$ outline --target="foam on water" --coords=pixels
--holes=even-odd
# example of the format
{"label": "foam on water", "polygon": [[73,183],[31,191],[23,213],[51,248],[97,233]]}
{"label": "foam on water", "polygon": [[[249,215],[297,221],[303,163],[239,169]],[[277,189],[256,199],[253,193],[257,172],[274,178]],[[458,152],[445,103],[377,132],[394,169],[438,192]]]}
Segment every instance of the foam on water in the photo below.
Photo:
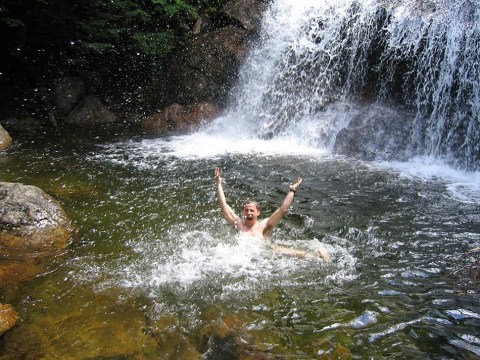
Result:
{"label": "foam on water", "polygon": [[376,312],[372,311],[365,311],[364,313],[353,320],[346,325],[355,328],[363,328],[371,325],[376,323],[377,321],[378,314]]}
{"label": "foam on water", "polygon": [[265,156],[266,155],[293,155],[322,156],[327,153],[325,150],[306,146],[300,142],[297,138],[277,138],[269,140],[254,138],[228,137],[218,134],[197,133],[192,135],[173,138],[163,144],[170,155],[186,159],[205,158],[216,158],[228,154],[259,155]]}
{"label": "foam on water", "polygon": [[456,169],[446,164],[440,159],[429,157],[416,157],[408,161],[402,162],[378,162],[377,164],[384,168],[399,172],[399,176],[429,182],[433,181],[445,187],[450,198],[456,201],[468,204],[480,204],[480,172],[469,172],[464,170]]}

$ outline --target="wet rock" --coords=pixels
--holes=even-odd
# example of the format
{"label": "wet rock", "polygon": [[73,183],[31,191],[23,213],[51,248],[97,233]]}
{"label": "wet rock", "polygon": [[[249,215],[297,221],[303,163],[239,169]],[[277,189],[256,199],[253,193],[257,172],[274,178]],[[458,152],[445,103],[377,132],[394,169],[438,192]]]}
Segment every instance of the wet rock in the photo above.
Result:
{"label": "wet rock", "polygon": [[4,334],[5,332],[9,330],[16,324],[18,317],[17,313],[16,312],[12,306],[8,304],[0,304],[0,336]]}
{"label": "wet rock", "polygon": [[143,330],[157,340],[158,348],[157,358],[166,359],[178,359],[199,360],[204,359],[201,354],[190,342],[182,332],[178,331],[182,320],[174,315],[161,315],[160,317],[154,320],[148,318],[147,325]]}
{"label": "wet rock", "polygon": [[236,81],[239,68],[247,53],[247,41],[251,32],[241,28],[230,27],[210,31],[197,36],[191,44],[175,57],[180,60],[173,62],[169,72],[168,91],[171,103],[193,104],[203,102],[210,102],[223,106],[226,102],[229,91]]}
{"label": "wet rock", "polygon": [[159,346],[159,350],[158,352],[159,358],[168,359],[173,358],[177,359],[200,360],[205,359],[200,352],[197,351],[181,333],[177,332],[166,332],[162,333],[156,333],[155,337]]}
{"label": "wet rock", "polygon": [[251,31],[257,31],[260,27],[263,14],[266,8],[266,3],[256,0],[234,0],[227,3],[222,10],[226,15],[235,20],[244,28]]}
{"label": "wet rock", "polygon": [[1,124],[0,125],[0,151],[8,149],[12,144],[12,139],[9,133],[3,128]]}
{"label": "wet rock", "polygon": [[172,104],[161,111],[161,112],[150,115],[145,118],[141,120],[142,128],[148,131],[148,132],[158,134],[170,129],[169,128],[172,122],[171,119],[179,114],[183,112],[184,107],[179,104]]}
{"label": "wet rock", "polygon": [[378,106],[366,108],[353,118],[348,126],[340,131],[337,136],[335,142],[334,149],[337,153],[366,160],[402,160],[408,155],[407,142],[406,140],[410,134],[413,115],[405,111],[384,107]]}
{"label": "wet rock", "polygon": [[198,329],[194,337],[194,342],[197,349],[202,353],[204,358],[209,360],[224,359],[242,359],[246,358],[257,359],[265,359],[265,354],[251,345],[252,341],[252,337],[245,330],[244,325],[239,317],[233,314],[223,315],[222,319],[211,320],[204,326]]}
{"label": "wet rock", "polygon": [[68,115],[81,100],[85,92],[85,85],[82,79],[75,77],[65,77],[59,81],[53,96],[53,106],[54,108],[53,112],[54,116],[60,117],[64,117]]}
{"label": "wet rock", "polygon": [[119,122],[120,118],[107,108],[107,106],[102,103],[99,98],[92,96],[87,96],[80,101],[80,102],[68,115],[65,119],[65,123],[70,124],[79,125],[102,124],[112,123]]}
{"label": "wet rock", "polygon": [[185,112],[174,117],[172,119],[174,129],[181,132],[186,131],[196,130],[202,125],[211,121],[218,116],[220,111],[218,107],[213,104],[209,103],[199,103],[185,108]]}
{"label": "wet rock", "polygon": [[73,229],[66,214],[58,202],[47,194],[37,187],[15,183],[0,182],[0,245],[3,249],[26,252],[37,251],[50,251],[62,249],[67,245]]}
{"label": "wet rock", "polygon": [[208,15],[204,14],[200,14],[196,21],[192,30],[193,34],[196,35],[206,32],[209,27],[210,27],[211,23],[211,21]]}
{"label": "wet rock", "polygon": [[233,86],[237,82],[239,68],[246,56],[252,40],[257,36],[264,10],[267,6],[266,1],[258,0],[231,0],[223,8],[219,15],[211,19],[206,15],[201,14],[193,29],[194,38],[192,42],[176,53],[169,68],[166,84],[167,103],[179,103],[188,105],[201,102],[209,102],[214,103],[222,107],[226,106]]}
{"label": "wet rock", "polygon": [[151,133],[159,134],[167,130],[172,130],[176,132],[186,132],[198,129],[201,125],[209,122],[219,115],[220,111],[216,105],[204,102],[189,106],[183,106],[179,104],[172,104],[160,112],[149,116],[142,120],[142,125],[144,129]]}

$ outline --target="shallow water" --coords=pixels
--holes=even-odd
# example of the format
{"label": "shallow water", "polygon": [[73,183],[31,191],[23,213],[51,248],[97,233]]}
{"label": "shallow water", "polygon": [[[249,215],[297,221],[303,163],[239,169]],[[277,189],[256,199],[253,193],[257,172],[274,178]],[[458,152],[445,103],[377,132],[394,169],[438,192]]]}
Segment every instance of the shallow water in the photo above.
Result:
{"label": "shallow water", "polygon": [[[476,286],[457,272],[461,254],[480,245],[479,174],[456,171],[437,163],[366,163],[294,145],[287,140],[252,140],[251,145],[241,139],[225,141],[207,133],[181,137],[147,139],[131,135],[59,131],[36,141],[19,144],[0,157],[1,180],[37,185],[61,201],[79,231],[65,253],[42,259],[43,273],[17,286],[1,290],[2,301],[12,303],[20,314],[19,324],[1,340],[0,358],[132,358],[142,353],[146,358],[190,358],[208,350],[201,336],[223,333],[222,323],[239,342],[239,355],[254,354],[289,359],[310,359],[342,349],[356,358],[453,358],[472,359],[480,355],[480,309]],[[216,202],[213,168],[218,165],[223,167],[227,200],[238,213],[241,202],[248,197],[260,200],[265,216],[279,207],[289,185],[300,175],[304,180],[290,211],[273,234],[271,242],[312,252],[321,245],[330,251],[333,263],[278,254],[271,250],[268,243],[232,232],[223,218]]]}

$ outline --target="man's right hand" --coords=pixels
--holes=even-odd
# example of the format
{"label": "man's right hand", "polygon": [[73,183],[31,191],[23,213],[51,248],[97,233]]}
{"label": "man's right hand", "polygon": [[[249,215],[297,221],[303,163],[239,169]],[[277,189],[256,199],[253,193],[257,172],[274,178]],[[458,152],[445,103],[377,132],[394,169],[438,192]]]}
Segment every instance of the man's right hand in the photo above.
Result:
{"label": "man's right hand", "polygon": [[220,184],[221,184],[222,180],[222,172],[221,168],[217,166],[215,169],[215,180],[217,185]]}

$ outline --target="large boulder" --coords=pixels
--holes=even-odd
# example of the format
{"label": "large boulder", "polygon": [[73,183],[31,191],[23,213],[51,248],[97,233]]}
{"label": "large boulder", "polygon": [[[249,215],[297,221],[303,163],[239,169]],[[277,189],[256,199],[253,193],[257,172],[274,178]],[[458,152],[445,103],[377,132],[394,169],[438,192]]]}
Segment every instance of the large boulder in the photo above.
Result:
{"label": "large boulder", "polygon": [[200,126],[209,122],[219,115],[220,110],[216,105],[204,102],[188,106],[183,106],[179,104],[173,104],[167,107],[160,112],[149,116],[142,120],[142,127],[147,131],[151,133],[158,134],[168,130],[182,133],[197,130]]}
{"label": "large boulder", "polygon": [[18,317],[18,316],[15,310],[11,305],[7,304],[0,304],[0,336],[4,334],[5,332],[9,330],[16,324]]}
{"label": "large boulder", "polygon": [[12,144],[12,139],[8,132],[3,128],[1,124],[0,125],[0,151],[8,149]]}
{"label": "large boulder", "polygon": [[68,115],[65,119],[65,123],[69,124],[80,125],[101,124],[114,123],[120,121],[119,117],[107,108],[107,106],[102,103],[100,99],[94,96],[85,96],[80,102]]}
{"label": "large boulder", "polygon": [[369,106],[362,110],[350,121],[349,125],[340,131],[336,138],[334,146],[334,151],[341,154],[366,160],[404,160],[408,154],[407,141],[405,141],[410,135],[413,116],[410,112],[399,109],[395,109],[384,106]]}
{"label": "large boulder", "polygon": [[58,83],[54,92],[53,99],[53,115],[57,117],[64,117],[68,115],[81,100],[85,93],[85,85],[83,80],[77,77],[66,77],[61,79]]}
{"label": "large boulder", "polygon": [[56,200],[37,187],[15,183],[0,182],[0,249],[4,251],[33,252],[42,251],[55,251],[66,247],[73,230],[71,223],[61,206]]}

